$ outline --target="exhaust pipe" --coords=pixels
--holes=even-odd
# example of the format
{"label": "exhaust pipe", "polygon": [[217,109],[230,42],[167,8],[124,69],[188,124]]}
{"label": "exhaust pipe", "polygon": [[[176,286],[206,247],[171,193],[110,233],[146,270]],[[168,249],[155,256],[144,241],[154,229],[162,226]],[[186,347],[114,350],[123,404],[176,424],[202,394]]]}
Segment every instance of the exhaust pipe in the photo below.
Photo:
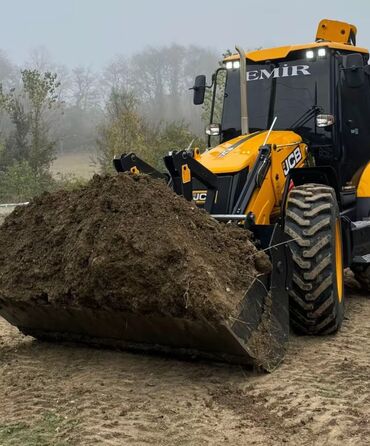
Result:
{"label": "exhaust pipe", "polygon": [[239,46],[235,46],[236,51],[240,54],[240,78],[241,112],[241,134],[243,135],[249,133],[248,110],[247,105],[247,88],[246,59],[246,55],[243,49]]}

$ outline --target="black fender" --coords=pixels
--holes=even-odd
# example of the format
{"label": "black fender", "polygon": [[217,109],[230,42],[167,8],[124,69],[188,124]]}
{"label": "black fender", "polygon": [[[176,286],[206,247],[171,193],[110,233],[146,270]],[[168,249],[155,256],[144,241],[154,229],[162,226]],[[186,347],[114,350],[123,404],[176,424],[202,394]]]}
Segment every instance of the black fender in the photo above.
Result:
{"label": "black fender", "polygon": [[311,167],[294,168],[290,170],[287,176],[282,199],[281,210],[281,216],[283,220],[286,206],[286,201],[292,181],[295,186],[311,183],[321,184],[329,186],[333,188],[336,194],[338,205],[341,211],[342,204],[341,203],[339,179],[336,172],[332,166],[315,166]]}

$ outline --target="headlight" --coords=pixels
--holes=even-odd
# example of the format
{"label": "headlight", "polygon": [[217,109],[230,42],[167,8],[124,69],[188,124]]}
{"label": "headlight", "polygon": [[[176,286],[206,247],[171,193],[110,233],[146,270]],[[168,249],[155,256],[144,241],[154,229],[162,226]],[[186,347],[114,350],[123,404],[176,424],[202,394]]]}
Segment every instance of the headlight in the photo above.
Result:
{"label": "headlight", "polygon": [[309,59],[313,59],[314,57],[314,51],[310,50],[306,52],[306,58]]}
{"label": "headlight", "polygon": [[326,48],[319,48],[316,50],[307,50],[306,53],[306,58],[309,59],[314,59],[315,57],[324,58],[326,55]]}
{"label": "headlight", "polygon": [[227,70],[232,69],[239,69],[240,67],[240,61],[238,60],[234,61],[230,61],[226,62],[225,66]]}
{"label": "headlight", "polygon": [[324,48],[319,48],[318,51],[318,56],[321,57],[325,57],[326,53],[326,49]]}

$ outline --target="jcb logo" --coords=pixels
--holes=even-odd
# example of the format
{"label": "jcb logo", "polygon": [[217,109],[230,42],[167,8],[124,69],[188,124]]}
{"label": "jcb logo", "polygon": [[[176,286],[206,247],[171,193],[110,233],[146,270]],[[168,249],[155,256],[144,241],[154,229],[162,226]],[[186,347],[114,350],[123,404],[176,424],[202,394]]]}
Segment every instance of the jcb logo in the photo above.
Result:
{"label": "jcb logo", "polygon": [[206,200],[207,196],[207,190],[199,190],[197,191],[193,191],[193,201],[194,201],[198,204],[204,204]]}
{"label": "jcb logo", "polygon": [[283,161],[282,166],[285,177],[289,173],[290,169],[294,168],[302,159],[302,155],[301,151],[299,147],[298,147]]}

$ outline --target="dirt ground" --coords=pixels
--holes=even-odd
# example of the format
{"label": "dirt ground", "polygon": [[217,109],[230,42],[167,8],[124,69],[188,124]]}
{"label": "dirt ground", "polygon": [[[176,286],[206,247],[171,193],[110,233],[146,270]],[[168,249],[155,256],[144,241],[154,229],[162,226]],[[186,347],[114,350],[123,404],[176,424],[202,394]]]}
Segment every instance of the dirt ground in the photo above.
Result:
{"label": "dirt ground", "polygon": [[347,293],[346,318],[339,334],[331,337],[313,338],[291,336],[285,362],[272,374],[258,374],[240,367],[214,363],[182,361],[164,357],[150,356],[76,346],[42,343],[20,334],[18,330],[0,318],[0,446],[135,445],[277,445],[367,445],[370,432],[370,298],[352,290]]}
{"label": "dirt ground", "polygon": [[338,336],[319,338],[291,337],[285,362],[273,374],[257,374],[235,366],[202,362],[189,362],[159,357],[73,346],[41,343],[23,335],[0,318],[0,445],[198,445],[343,445],[367,445],[370,432],[370,341],[370,300],[366,297],[353,294],[347,300],[346,320]]}

